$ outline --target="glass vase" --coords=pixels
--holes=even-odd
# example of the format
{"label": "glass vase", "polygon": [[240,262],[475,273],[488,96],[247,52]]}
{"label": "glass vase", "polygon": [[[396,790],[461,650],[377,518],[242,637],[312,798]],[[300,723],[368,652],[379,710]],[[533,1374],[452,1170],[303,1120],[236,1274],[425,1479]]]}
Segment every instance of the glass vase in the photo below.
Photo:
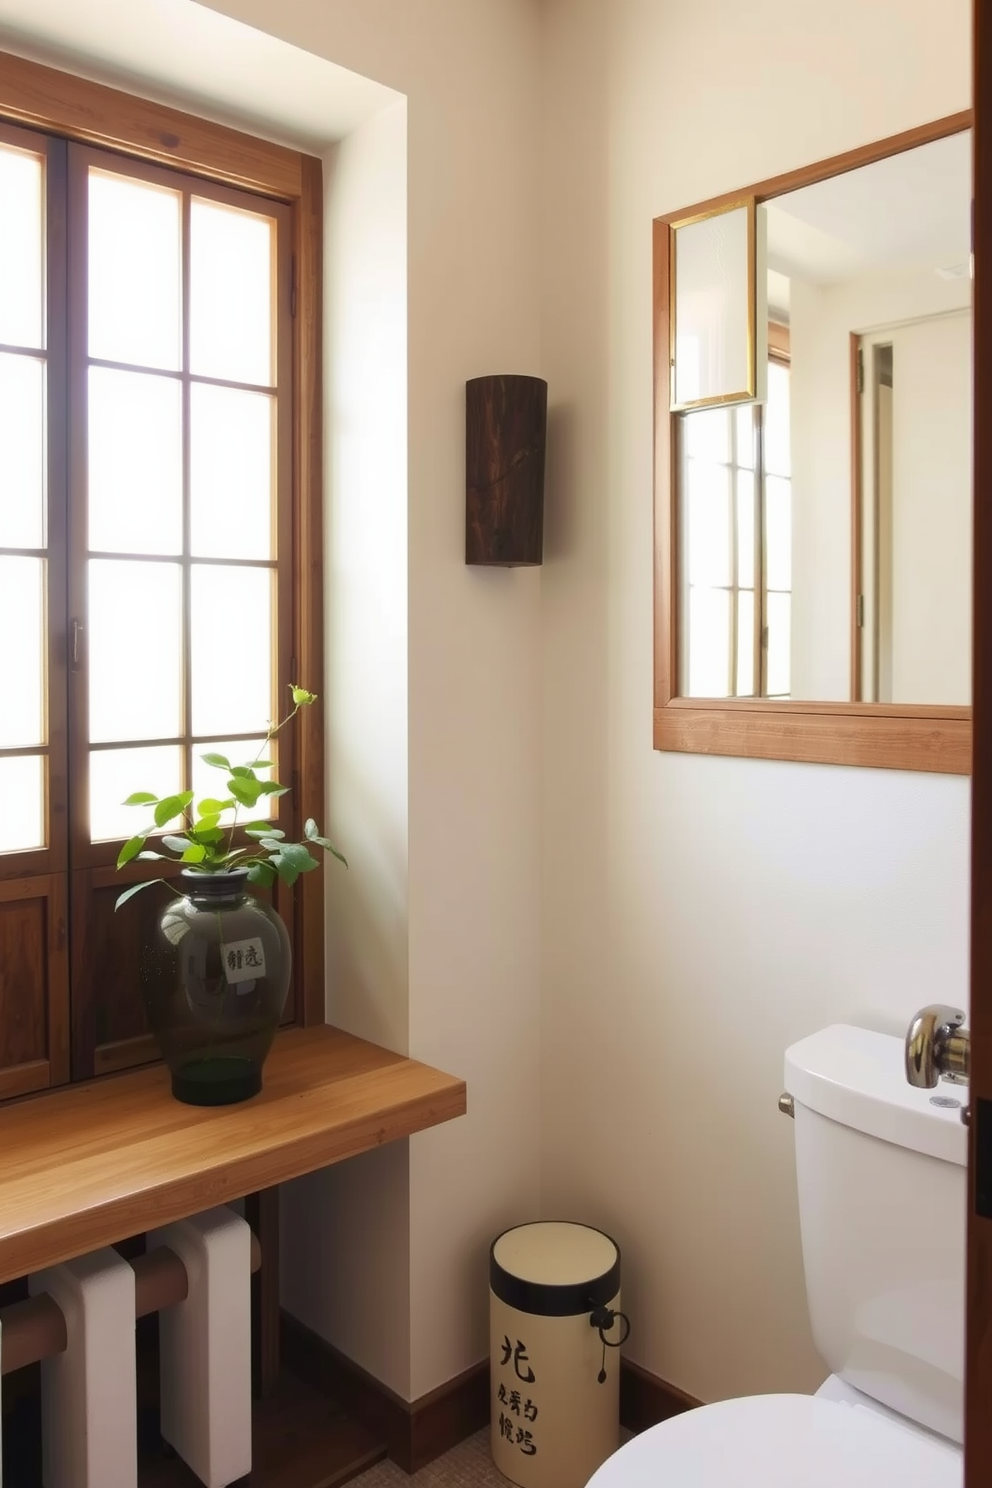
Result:
{"label": "glass vase", "polygon": [[286,928],[274,909],[247,892],[247,869],[237,869],[213,875],[183,870],[184,895],[171,901],[160,917],[153,941],[146,949],[141,968],[142,990],[148,1022],[171,1072],[173,1096],[184,1103],[207,1106],[227,1105],[250,1098],[262,1089],[262,1068],[282,1017],[291,974],[291,948]]}

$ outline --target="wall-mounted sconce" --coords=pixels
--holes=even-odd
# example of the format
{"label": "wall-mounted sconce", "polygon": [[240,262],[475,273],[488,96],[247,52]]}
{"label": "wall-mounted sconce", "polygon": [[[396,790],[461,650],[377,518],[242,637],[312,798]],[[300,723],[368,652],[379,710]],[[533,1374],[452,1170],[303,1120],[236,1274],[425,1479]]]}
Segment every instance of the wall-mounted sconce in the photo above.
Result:
{"label": "wall-mounted sconce", "polygon": [[466,383],[466,563],[509,567],[538,565],[542,562],[543,510],[547,400],[547,383],[541,378],[519,375],[495,375],[472,379]]}

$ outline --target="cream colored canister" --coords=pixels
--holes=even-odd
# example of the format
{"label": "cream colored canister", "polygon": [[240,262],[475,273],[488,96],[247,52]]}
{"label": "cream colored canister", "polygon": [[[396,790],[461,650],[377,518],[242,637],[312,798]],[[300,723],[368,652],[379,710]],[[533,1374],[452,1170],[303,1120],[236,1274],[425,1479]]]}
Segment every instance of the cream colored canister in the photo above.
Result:
{"label": "cream colored canister", "polygon": [[501,1473],[521,1488],[583,1488],[594,1472],[619,1446],[619,1344],[626,1335],[627,1322],[620,1313],[620,1252],[614,1241],[600,1231],[574,1223],[540,1222],[507,1230],[493,1242],[490,1258],[491,1366],[491,1436],[493,1461]]}

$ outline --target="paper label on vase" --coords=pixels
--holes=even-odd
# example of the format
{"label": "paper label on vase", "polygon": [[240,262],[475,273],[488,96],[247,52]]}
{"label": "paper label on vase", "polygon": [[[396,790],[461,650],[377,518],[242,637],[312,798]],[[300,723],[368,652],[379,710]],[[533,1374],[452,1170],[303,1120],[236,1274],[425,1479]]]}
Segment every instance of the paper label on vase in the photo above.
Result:
{"label": "paper label on vase", "polygon": [[223,957],[225,977],[229,985],[264,977],[266,973],[264,949],[261,938],[255,937],[225,944],[223,948]]}

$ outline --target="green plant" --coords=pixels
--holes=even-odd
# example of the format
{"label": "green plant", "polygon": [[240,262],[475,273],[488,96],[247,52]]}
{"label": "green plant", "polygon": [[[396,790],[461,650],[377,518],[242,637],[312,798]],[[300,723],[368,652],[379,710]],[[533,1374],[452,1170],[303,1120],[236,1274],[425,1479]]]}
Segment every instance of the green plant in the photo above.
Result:
{"label": "green plant", "polygon": [[[319,830],[313,818],[306,819],[303,842],[286,842],[284,832],[265,820],[249,821],[242,829],[253,845],[235,847],[234,837],[240,809],[253,809],[261,797],[287,794],[289,788],[270,780],[259,780],[257,770],[271,768],[271,762],[260,757],[267,744],[302,708],[315,702],[317,696],[294,684],[291,688],[294,707],[286,717],[270,728],[256,759],[249,764],[232,765],[228,759],[214,752],[200,756],[207,764],[228,774],[226,798],[204,797],[194,807],[194,792],[190,790],[159,797],[149,792],[136,791],[122,804],[153,808],[153,821],[125,843],[117,859],[118,870],[134,860],[178,861],[196,873],[215,874],[235,868],[248,868],[248,881],[268,888],[279,878],[291,886],[299,876],[320,866],[310,849],[319,846],[347,866],[346,859]],[[144,848],[147,839],[181,817],[184,825],[179,833],[159,839],[166,852]],[[152,878],[133,885],[120,894],[114,907],[118,909],[141,890],[165,879]],[[234,816],[229,826],[220,826],[221,814],[233,808]]]}

